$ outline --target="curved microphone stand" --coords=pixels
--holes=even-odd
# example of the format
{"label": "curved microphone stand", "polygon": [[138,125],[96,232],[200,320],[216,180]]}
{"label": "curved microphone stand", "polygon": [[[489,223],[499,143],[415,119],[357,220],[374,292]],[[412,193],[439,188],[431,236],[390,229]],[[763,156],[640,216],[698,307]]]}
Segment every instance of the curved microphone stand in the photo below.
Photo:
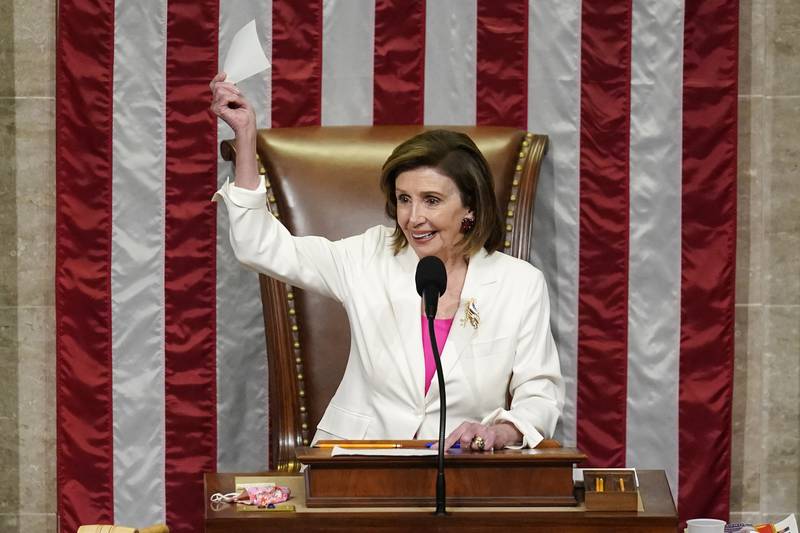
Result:
{"label": "curved microphone stand", "polygon": [[438,447],[436,493],[436,502],[435,515],[446,515],[446,511],[445,507],[446,499],[444,467],[446,416],[446,400],[445,387],[441,362],[435,335],[434,318],[428,315],[429,336],[430,335],[432,351],[433,351],[439,389],[440,399],[439,443]]}

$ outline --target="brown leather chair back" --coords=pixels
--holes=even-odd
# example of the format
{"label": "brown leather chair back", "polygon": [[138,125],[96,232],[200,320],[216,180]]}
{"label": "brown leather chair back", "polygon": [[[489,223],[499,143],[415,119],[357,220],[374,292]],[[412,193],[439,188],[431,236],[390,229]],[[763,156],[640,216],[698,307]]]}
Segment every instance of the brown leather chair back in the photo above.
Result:
{"label": "brown leather chair back", "polygon": [[[345,127],[307,127],[259,130],[257,148],[261,171],[267,174],[269,208],[294,235],[321,235],[333,240],[357,234],[376,224],[395,225],[384,215],[385,202],[379,186],[380,169],[392,150],[403,141],[431,127],[413,126],[349,126]],[[298,469],[294,454],[295,448],[309,443],[323,414],[343,375],[349,350],[350,337],[346,314],[340,304],[315,294],[293,288],[261,275],[261,287],[267,338],[269,378],[270,464],[272,469],[293,471]],[[447,127],[468,134],[482,151],[492,170],[498,202],[506,215],[506,233],[505,252],[527,260],[532,227],[534,198],[540,165],[547,146],[547,137],[511,128],[495,127]],[[223,159],[234,160],[234,145],[225,140],[221,146]]]}

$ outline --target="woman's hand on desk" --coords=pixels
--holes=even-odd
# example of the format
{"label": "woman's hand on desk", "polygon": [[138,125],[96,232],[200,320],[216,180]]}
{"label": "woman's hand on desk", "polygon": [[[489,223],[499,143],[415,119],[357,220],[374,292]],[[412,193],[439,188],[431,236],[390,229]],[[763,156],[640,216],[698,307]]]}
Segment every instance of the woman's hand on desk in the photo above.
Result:
{"label": "woman's hand on desk", "polygon": [[[459,441],[461,449],[484,450],[502,449],[507,446],[516,444],[522,441],[522,434],[518,431],[514,425],[508,422],[501,422],[488,426],[473,422],[463,422],[449,435],[445,441],[445,449],[449,449],[457,442]],[[483,447],[479,445],[483,439]]]}

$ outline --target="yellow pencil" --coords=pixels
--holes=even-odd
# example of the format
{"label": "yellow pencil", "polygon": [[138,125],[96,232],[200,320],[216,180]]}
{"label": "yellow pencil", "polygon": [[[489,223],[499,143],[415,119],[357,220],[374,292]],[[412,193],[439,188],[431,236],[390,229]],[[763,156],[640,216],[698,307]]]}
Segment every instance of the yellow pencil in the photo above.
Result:
{"label": "yellow pencil", "polygon": [[402,444],[396,443],[376,443],[372,444],[366,443],[318,443],[315,447],[324,448],[331,448],[338,447],[352,449],[385,449],[402,448]]}

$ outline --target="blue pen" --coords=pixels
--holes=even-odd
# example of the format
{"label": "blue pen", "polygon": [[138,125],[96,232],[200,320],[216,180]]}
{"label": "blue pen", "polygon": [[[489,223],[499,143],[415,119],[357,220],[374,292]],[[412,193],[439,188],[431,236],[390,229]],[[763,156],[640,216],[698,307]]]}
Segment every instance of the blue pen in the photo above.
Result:
{"label": "blue pen", "polygon": [[[451,449],[456,448],[460,448],[460,443],[458,440],[451,448]],[[430,442],[425,444],[426,448],[432,448],[434,442]]]}

